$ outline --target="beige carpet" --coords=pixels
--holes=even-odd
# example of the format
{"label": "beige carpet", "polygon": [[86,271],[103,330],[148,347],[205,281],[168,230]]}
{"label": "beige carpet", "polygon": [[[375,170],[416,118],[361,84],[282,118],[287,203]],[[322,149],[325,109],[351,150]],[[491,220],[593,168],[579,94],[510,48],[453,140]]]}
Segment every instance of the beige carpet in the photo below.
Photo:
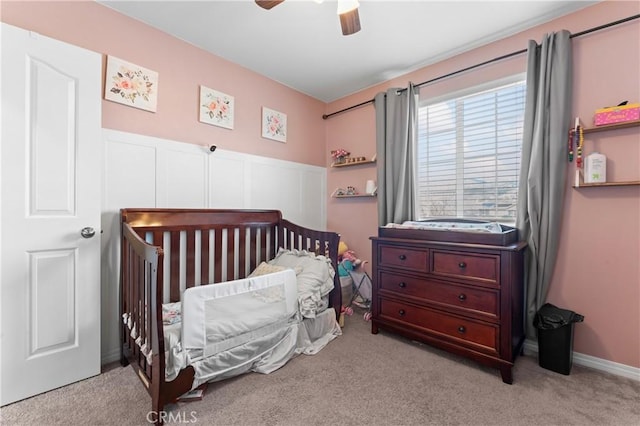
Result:
{"label": "beige carpet", "polygon": [[[374,336],[360,314],[347,318],[343,334],[315,356],[299,356],[271,375],[249,374],[210,385],[203,400],[173,405],[169,424],[238,425],[588,425],[640,425],[640,382],[603,373],[574,365],[570,375],[566,376],[538,367],[536,358],[521,357],[516,360],[513,385],[503,384],[498,371],[426,346],[414,343],[383,332]],[[99,376],[4,407],[0,411],[0,424],[5,425],[145,425],[151,400],[131,369],[115,365]]]}

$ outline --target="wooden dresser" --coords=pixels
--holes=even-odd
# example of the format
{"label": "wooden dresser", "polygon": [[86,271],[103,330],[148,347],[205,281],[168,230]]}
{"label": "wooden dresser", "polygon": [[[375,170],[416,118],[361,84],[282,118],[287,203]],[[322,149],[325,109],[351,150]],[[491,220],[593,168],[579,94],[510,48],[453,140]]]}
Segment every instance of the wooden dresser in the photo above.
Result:
{"label": "wooden dresser", "polygon": [[373,264],[372,333],[377,334],[379,329],[384,329],[472,359],[500,370],[503,382],[512,384],[512,366],[524,343],[524,301],[523,260],[526,243],[517,241],[517,230],[512,228],[504,234],[491,234],[448,231],[432,231],[386,228],[380,227],[378,237],[372,237]]}

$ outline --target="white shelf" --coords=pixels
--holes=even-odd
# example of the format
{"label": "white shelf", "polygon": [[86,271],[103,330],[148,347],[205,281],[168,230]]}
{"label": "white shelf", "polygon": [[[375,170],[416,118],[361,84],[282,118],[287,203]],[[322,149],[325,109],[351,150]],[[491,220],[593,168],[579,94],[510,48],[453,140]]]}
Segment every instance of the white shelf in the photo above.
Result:
{"label": "white shelf", "polygon": [[334,198],[372,198],[377,196],[377,194],[355,194],[351,195],[333,195]]}
{"label": "white shelf", "polygon": [[345,167],[361,165],[366,164],[372,164],[376,162],[376,160],[365,160],[363,161],[348,162],[340,163],[332,163],[331,167]]}

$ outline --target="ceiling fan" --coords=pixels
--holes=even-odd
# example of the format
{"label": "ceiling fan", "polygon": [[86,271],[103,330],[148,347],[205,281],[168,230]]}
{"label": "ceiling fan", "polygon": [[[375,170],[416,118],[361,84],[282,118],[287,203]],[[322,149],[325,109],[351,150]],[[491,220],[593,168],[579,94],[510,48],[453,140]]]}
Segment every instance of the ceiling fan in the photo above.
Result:
{"label": "ceiling fan", "polygon": [[[350,35],[358,32],[361,28],[358,10],[359,4],[358,0],[338,0],[337,13],[339,16],[343,35]],[[285,1],[283,0],[255,0],[256,4],[264,9],[268,10]],[[314,0],[318,3],[320,3],[324,0]]]}

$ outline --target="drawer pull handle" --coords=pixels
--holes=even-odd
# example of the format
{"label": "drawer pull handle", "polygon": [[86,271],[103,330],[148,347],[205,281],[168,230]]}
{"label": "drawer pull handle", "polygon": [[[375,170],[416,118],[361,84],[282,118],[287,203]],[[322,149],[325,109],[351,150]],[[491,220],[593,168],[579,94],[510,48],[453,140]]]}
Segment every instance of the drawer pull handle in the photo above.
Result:
{"label": "drawer pull handle", "polygon": [[399,259],[402,260],[406,260],[406,255],[402,254],[400,256],[399,254]]}
{"label": "drawer pull handle", "polygon": [[406,287],[406,283],[405,282],[401,282],[397,285],[399,285],[399,287],[404,288]]}
{"label": "drawer pull handle", "polygon": [[462,334],[466,332],[466,328],[463,326],[459,326],[458,328],[458,332]]}
{"label": "drawer pull handle", "polygon": [[461,293],[458,297],[459,300],[462,301],[466,300],[467,297],[466,296],[464,293]]}
{"label": "drawer pull handle", "polygon": [[464,262],[459,262],[458,264],[459,268],[463,269],[466,268],[467,264]]}
{"label": "drawer pull handle", "polygon": [[400,309],[398,312],[400,316],[404,316],[405,315],[405,311],[404,309]]}

